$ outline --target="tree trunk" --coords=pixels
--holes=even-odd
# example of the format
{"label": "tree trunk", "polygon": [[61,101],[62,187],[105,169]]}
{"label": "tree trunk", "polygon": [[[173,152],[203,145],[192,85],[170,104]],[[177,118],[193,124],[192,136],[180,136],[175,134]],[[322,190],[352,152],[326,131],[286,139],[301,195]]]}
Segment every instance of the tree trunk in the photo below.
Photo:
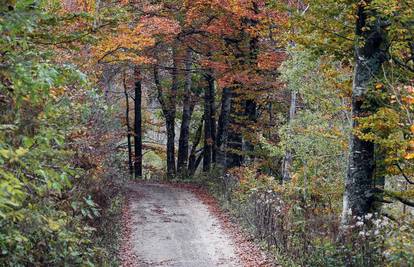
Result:
{"label": "tree trunk", "polygon": [[[283,160],[282,167],[282,182],[286,182],[290,180],[291,178],[291,173],[292,155],[292,151],[289,149],[287,149]],[[291,95],[291,100],[289,114],[289,123],[288,127],[289,127],[288,131],[288,135],[291,136],[291,125],[296,113],[297,92],[296,90],[292,90]]]}
{"label": "tree trunk", "polygon": [[172,178],[174,177],[176,173],[175,164],[175,117],[173,114],[169,113],[166,117],[166,121],[167,141],[167,174],[168,178]]}
{"label": "tree trunk", "polygon": [[[254,145],[252,141],[254,137],[255,127],[250,127],[251,125],[255,125],[257,121],[257,106],[255,97],[250,92],[254,92],[255,88],[245,88],[248,90],[243,90],[245,93],[244,97],[245,101],[245,116],[247,119],[245,127],[244,127],[247,131],[247,136],[245,144],[245,149],[247,156],[245,160],[254,161]],[[258,75],[257,70],[257,61],[259,50],[259,40],[257,36],[253,35],[250,40],[249,47],[249,57],[247,63],[247,67],[249,71],[254,75]],[[248,19],[248,25],[252,28],[256,27],[258,23],[258,19]],[[254,14],[259,14],[259,9],[257,3],[253,1],[252,3],[252,7]]]}
{"label": "tree trunk", "polygon": [[240,167],[243,163],[243,155],[242,157],[243,149],[243,140],[241,130],[241,126],[238,121],[239,121],[241,116],[244,114],[240,112],[240,104],[237,102],[240,101],[236,95],[231,98],[230,111],[230,120],[228,134],[228,139],[227,146],[228,148],[226,160],[226,168]]}
{"label": "tree trunk", "polygon": [[214,79],[213,77],[209,75],[208,78],[208,84],[210,99],[210,121],[211,129],[212,149],[212,163],[216,163],[217,154],[216,135],[216,115],[215,94],[215,86]]}
{"label": "tree trunk", "polygon": [[[353,130],[359,126],[356,118],[366,117],[370,115],[373,110],[367,102],[367,94],[369,87],[374,80],[374,77],[379,74],[382,64],[386,59],[386,37],[381,20],[378,18],[374,21],[374,25],[367,25],[368,15],[375,15],[373,10],[368,11],[365,4],[360,3],[358,7],[358,16],[356,28],[356,35],[359,40],[355,48],[355,65],[352,98],[352,122]],[[372,211],[374,200],[373,184],[374,160],[374,143],[362,140],[352,133],[350,143],[350,151],[347,175],[345,181],[345,189],[343,205],[342,225],[348,225],[351,221],[353,216],[362,216]]]}
{"label": "tree trunk", "polygon": [[173,55],[172,53],[173,61],[173,67],[171,73],[172,78],[171,91],[169,95],[168,107],[167,105],[168,110],[166,116],[167,140],[167,170],[168,178],[172,178],[176,175],[175,154],[175,127],[176,105],[176,98],[178,87],[178,71],[177,52],[175,47],[173,47]]}
{"label": "tree trunk", "polygon": [[203,153],[201,150],[201,152],[197,158],[195,162],[194,169],[192,175],[194,175],[200,164],[203,157]]}
{"label": "tree trunk", "polygon": [[127,90],[126,79],[125,72],[123,75],[123,82],[124,92],[126,104],[125,117],[127,129],[127,136],[128,156],[128,160],[129,172],[131,176],[133,175],[134,171],[132,159],[132,154],[131,135],[131,130],[129,116],[129,96]]}
{"label": "tree trunk", "polygon": [[222,96],[221,101],[221,110],[218,123],[218,127],[216,139],[217,154],[217,158],[216,162],[221,166],[225,166],[226,162],[226,149],[227,143],[228,131],[230,120],[230,116],[231,98],[232,96],[231,89],[227,88],[223,88]]}
{"label": "tree trunk", "polygon": [[214,101],[214,81],[213,77],[207,73],[206,78],[208,85],[204,91],[204,146],[203,167],[203,171],[209,171],[211,167],[211,164],[213,160],[213,151],[215,135],[213,131],[215,128],[214,124],[215,124],[214,114],[212,114]]}
{"label": "tree trunk", "polygon": [[158,99],[162,108],[166,123],[167,141],[167,177],[171,179],[175,176],[176,172],[175,159],[175,127],[176,105],[176,98],[178,86],[178,71],[177,52],[175,47],[173,47],[173,52],[172,56],[173,60],[173,66],[171,70],[171,75],[172,79],[170,92],[164,94],[164,89],[161,84],[158,66],[156,65],[153,66],[154,81],[156,86],[158,95]]}
{"label": "tree trunk", "polygon": [[[245,123],[249,124],[244,127],[248,132],[247,134],[253,134],[255,130],[255,129],[248,126],[253,125],[257,122],[257,107],[256,103],[254,99],[249,99],[245,101],[245,116],[247,119]],[[254,159],[254,145],[252,142],[251,138],[254,138],[254,135],[250,136],[247,136],[245,144],[245,149],[246,153],[248,156],[249,161],[253,161]],[[244,160],[247,161],[247,159]]]}
{"label": "tree trunk", "polygon": [[141,72],[139,67],[134,67],[134,75],[136,80],[135,85],[135,100],[134,111],[135,115],[134,126],[134,149],[135,153],[134,160],[134,172],[136,178],[142,177],[142,114],[141,110],[142,106],[142,91]]}
{"label": "tree trunk", "polygon": [[189,159],[189,163],[188,167],[189,173],[191,176],[194,175],[198,165],[197,162],[197,148],[200,142],[202,134],[203,127],[203,123],[204,119],[202,119],[198,128],[197,129],[195,137],[191,151]]}
{"label": "tree trunk", "polygon": [[179,142],[178,153],[177,168],[179,173],[183,173],[187,170],[189,146],[189,129],[191,120],[192,108],[191,97],[192,75],[191,71],[192,59],[192,53],[190,49],[187,49],[185,67],[186,74],[185,75],[184,95],[183,106],[182,122],[181,124]]}
{"label": "tree trunk", "polygon": [[203,171],[206,171],[205,172],[210,170],[211,162],[212,145],[211,130],[211,116],[210,99],[211,97],[209,88],[206,87],[204,90],[204,136],[203,167]]}

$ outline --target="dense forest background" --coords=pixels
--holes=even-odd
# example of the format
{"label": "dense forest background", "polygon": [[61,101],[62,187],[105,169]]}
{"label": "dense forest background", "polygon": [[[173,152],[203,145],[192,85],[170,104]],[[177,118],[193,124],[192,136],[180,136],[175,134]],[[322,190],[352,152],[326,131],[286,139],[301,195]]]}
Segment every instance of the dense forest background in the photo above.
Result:
{"label": "dense forest background", "polygon": [[128,0],[116,1],[94,0],[0,0],[0,266],[117,266],[117,244],[121,230],[118,221],[125,194],[124,185],[129,179],[162,180],[198,183],[208,187],[234,216],[282,266],[412,266],[414,262],[414,176],[414,0],[313,0],[309,1],[243,0]]}

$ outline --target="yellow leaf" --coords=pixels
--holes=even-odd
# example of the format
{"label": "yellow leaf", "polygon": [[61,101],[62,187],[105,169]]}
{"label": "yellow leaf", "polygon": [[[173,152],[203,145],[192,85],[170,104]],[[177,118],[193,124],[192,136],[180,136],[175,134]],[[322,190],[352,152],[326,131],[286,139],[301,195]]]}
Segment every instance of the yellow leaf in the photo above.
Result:
{"label": "yellow leaf", "polygon": [[10,155],[10,151],[6,149],[0,149],[0,154],[3,158],[8,159],[9,159]]}
{"label": "yellow leaf", "polygon": [[409,160],[414,158],[414,153],[406,153],[404,156],[405,159]]}
{"label": "yellow leaf", "polygon": [[26,149],[22,147],[21,147],[19,148],[15,151],[15,153],[17,157],[21,157],[25,155],[26,153],[27,155],[28,149]]}
{"label": "yellow leaf", "polygon": [[48,225],[51,230],[56,231],[60,229],[60,224],[57,222],[50,219],[48,221]]}

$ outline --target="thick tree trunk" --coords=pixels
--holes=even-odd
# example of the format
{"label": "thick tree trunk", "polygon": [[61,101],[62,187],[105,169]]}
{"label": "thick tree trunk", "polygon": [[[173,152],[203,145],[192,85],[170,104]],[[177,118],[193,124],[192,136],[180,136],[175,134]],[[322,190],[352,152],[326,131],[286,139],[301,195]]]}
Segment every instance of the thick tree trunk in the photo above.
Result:
{"label": "thick tree trunk", "polygon": [[[352,101],[352,107],[353,129],[359,127],[356,118],[369,116],[373,110],[367,102],[367,92],[376,75],[380,72],[381,67],[386,58],[386,37],[381,20],[377,19],[373,25],[367,25],[368,15],[372,16],[374,11],[368,11],[364,5],[360,3],[358,9],[358,16],[356,28],[356,35],[359,39],[355,51],[355,59],[356,61],[354,73]],[[372,211],[374,200],[373,184],[374,160],[374,144],[363,140],[352,133],[350,143],[350,151],[347,176],[345,180],[345,191],[344,195],[342,223],[346,225],[350,223],[353,216],[362,216]]]}
{"label": "thick tree trunk", "polygon": [[127,90],[126,80],[125,73],[124,74],[123,79],[123,83],[125,99],[126,102],[125,117],[127,129],[127,137],[128,157],[128,162],[129,172],[131,176],[133,175],[134,171],[132,158],[132,154],[131,135],[131,129],[129,115],[129,96]]}
{"label": "thick tree trunk", "polygon": [[[290,180],[291,178],[291,173],[292,155],[292,151],[289,149],[287,149],[283,160],[282,167],[282,182],[286,182]],[[288,131],[288,135],[291,136],[291,124],[295,116],[296,112],[297,93],[296,90],[292,90],[291,95],[291,100],[289,114],[289,118],[288,127],[289,127]]]}
{"label": "thick tree trunk", "polygon": [[135,67],[134,71],[134,75],[136,80],[135,85],[135,100],[134,111],[135,115],[134,124],[134,149],[135,153],[134,160],[134,173],[136,178],[142,177],[142,111],[141,113],[142,103],[142,91],[141,72],[139,67]]}
{"label": "thick tree trunk", "polygon": [[185,80],[184,91],[183,108],[182,121],[180,131],[178,153],[177,168],[179,173],[183,173],[187,170],[189,146],[189,129],[191,120],[192,108],[191,97],[192,75],[191,71],[192,59],[192,53],[190,49],[187,49],[185,67]]}
{"label": "thick tree trunk", "polygon": [[220,165],[224,167],[226,164],[226,149],[227,143],[228,131],[230,120],[230,116],[231,98],[232,96],[231,89],[227,88],[224,88],[222,93],[221,104],[221,110],[218,123],[218,127],[216,139],[217,154],[217,158],[216,162]]}

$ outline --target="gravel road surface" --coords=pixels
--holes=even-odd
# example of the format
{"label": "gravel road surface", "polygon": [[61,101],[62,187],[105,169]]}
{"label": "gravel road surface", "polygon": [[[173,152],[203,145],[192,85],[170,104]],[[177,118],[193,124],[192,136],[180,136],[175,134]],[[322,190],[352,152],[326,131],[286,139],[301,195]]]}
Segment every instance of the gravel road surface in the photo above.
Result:
{"label": "gravel road surface", "polygon": [[140,197],[134,198],[130,204],[131,214],[131,231],[132,249],[138,260],[138,266],[144,267],[153,266],[202,267],[225,266],[242,266],[235,252],[235,248],[232,240],[221,227],[219,222],[203,203],[190,191],[165,184],[134,184],[134,190]]}

